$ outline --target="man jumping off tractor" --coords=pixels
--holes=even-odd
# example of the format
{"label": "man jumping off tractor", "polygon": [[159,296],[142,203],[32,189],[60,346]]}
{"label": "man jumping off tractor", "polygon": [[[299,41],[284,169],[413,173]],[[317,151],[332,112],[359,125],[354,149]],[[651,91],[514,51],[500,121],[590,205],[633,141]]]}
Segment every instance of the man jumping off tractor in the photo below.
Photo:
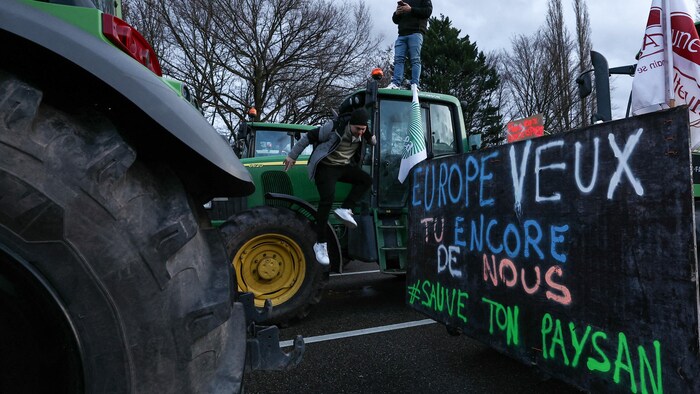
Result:
{"label": "man jumping off tractor", "polygon": [[351,211],[363,195],[371,186],[372,178],[360,168],[365,143],[376,144],[376,139],[368,129],[368,112],[363,108],[358,108],[348,115],[342,115],[338,118],[308,132],[294,146],[283,162],[286,171],[293,167],[299,155],[311,143],[315,147],[309,159],[307,168],[310,179],[314,179],[320,198],[316,220],[317,241],[313,247],[317,261],[324,266],[330,263],[327,247],[326,225],[334,198],[336,183],[341,182],[353,184],[350,192],[340,207],[334,210],[334,214],[349,228],[358,227]]}

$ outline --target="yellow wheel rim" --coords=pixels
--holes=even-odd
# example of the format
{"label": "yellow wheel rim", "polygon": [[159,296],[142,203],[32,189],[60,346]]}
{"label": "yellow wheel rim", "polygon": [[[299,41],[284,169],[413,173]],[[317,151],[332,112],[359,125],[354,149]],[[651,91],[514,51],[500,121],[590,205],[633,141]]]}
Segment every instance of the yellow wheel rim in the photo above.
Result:
{"label": "yellow wheel rim", "polygon": [[244,292],[250,292],[254,294],[256,307],[263,307],[265,300],[270,299],[273,305],[279,305],[291,299],[299,290],[304,281],[306,266],[305,258],[300,245],[291,238],[283,235],[271,233],[257,236],[245,242],[235,255],[232,263],[236,271],[239,289]]}

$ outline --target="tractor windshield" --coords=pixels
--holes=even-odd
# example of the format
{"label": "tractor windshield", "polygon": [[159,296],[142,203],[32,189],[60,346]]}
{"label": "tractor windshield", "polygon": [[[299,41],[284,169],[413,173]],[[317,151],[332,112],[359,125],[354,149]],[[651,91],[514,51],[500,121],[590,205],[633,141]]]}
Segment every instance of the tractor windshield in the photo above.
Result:
{"label": "tractor windshield", "polygon": [[[380,207],[389,208],[400,208],[405,206],[408,193],[408,178],[402,185],[398,180],[398,173],[406,139],[408,135],[411,107],[411,101],[404,101],[384,99],[380,101],[379,136],[379,152],[380,158],[378,172],[379,180],[378,185],[378,201]],[[451,107],[445,104],[422,101],[421,106],[421,118],[428,154],[437,157],[457,153],[455,141],[455,130]]]}
{"label": "tractor windshield", "polygon": [[[257,129],[255,135],[255,145],[254,154],[250,157],[259,157],[275,155],[287,155],[295,142],[292,135],[289,133],[277,130],[276,131]],[[301,154],[310,154],[313,148],[310,144]]]}

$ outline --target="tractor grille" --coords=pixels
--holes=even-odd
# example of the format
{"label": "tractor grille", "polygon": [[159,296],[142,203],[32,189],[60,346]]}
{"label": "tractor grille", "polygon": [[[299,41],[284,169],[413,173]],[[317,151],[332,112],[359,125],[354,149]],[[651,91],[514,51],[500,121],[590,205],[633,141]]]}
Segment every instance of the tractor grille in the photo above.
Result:
{"label": "tractor grille", "polygon": [[[265,193],[271,192],[272,193],[278,193],[290,195],[294,194],[292,183],[288,175],[282,171],[269,171],[262,174],[261,178],[263,191]],[[266,204],[274,206],[288,206],[289,203],[282,201],[268,200]]]}

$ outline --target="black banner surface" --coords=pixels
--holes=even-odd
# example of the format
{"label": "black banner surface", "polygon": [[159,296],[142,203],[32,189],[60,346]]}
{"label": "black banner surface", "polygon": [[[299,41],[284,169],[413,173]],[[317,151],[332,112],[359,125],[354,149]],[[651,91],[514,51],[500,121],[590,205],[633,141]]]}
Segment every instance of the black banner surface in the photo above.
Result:
{"label": "black banner surface", "polygon": [[658,393],[700,392],[697,270],[687,108],[683,107],[467,154],[424,162],[412,170],[409,203],[409,261],[406,301],[413,308],[495,348],[577,386],[590,391]]}

